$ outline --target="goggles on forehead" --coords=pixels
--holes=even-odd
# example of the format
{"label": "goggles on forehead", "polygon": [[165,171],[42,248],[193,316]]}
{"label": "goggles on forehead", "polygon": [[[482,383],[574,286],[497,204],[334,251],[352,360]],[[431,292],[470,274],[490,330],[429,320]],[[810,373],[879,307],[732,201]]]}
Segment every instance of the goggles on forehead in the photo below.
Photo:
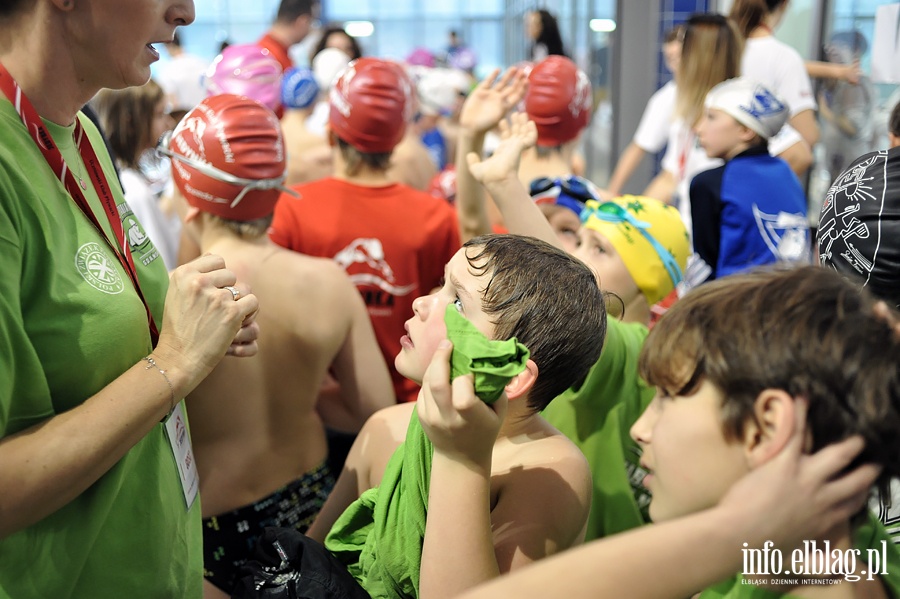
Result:
{"label": "goggles on forehead", "polygon": [[554,203],[572,210],[579,215],[584,207],[584,203],[590,200],[599,200],[600,198],[595,186],[589,180],[576,176],[557,178],[542,177],[532,180],[529,186],[529,192],[535,202],[539,204],[548,203]]}
{"label": "goggles on forehead", "polygon": [[580,214],[583,225],[592,218],[613,224],[626,223],[638,231],[648,242],[659,257],[674,285],[680,283],[683,279],[683,273],[672,253],[661,245],[657,239],[648,232],[651,227],[650,223],[639,220],[625,208],[614,202],[602,202],[592,207],[585,207]]}
{"label": "goggles on forehead", "polygon": [[249,191],[262,191],[276,189],[296,197],[300,197],[298,193],[284,186],[283,183],[286,177],[286,173],[278,177],[266,179],[249,179],[238,177],[222,170],[208,163],[198,161],[172,151],[169,147],[173,132],[171,130],[162,135],[155,150],[160,154],[183,163],[202,174],[212,178],[242,188],[239,193],[230,204],[230,208],[235,208]]}

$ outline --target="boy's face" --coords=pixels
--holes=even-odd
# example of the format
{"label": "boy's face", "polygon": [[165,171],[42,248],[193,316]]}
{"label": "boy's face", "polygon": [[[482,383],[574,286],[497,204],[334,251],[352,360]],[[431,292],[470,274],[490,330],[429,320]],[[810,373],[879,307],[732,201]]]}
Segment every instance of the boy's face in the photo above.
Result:
{"label": "boy's face", "polygon": [[611,242],[602,234],[592,229],[582,226],[578,232],[578,246],[572,254],[590,267],[598,279],[598,284],[602,290],[612,292],[619,296],[627,306],[633,298],[641,293],[624,262]]}
{"label": "boy's face", "polygon": [[395,366],[402,375],[420,384],[425,371],[430,363],[439,342],[447,337],[444,315],[446,308],[449,304],[455,304],[460,313],[474,324],[476,328],[489,338],[493,338],[494,328],[488,317],[482,310],[482,293],[489,279],[490,272],[477,276],[472,274],[465,254],[467,250],[473,254],[478,252],[479,247],[460,248],[446,265],[443,286],[432,294],[417,298],[413,303],[414,316],[406,322],[405,327],[408,333],[401,338],[401,350],[395,359]]}
{"label": "boy's face", "polygon": [[710,158],[730,159],[745,149],[754,136],[753,132],[726,113],[720,110],[712,108],[707,110],[697,126],[696,130],[699,142]]}
{"label": "boy's face", "polygon": [[722,394],[712,383],[704,380],[696,393],[689,396],[664,396],[661,390],[631,429],[631,436],[643,449],[641,464],[649,473],[642,484],[651,492],[650,516],[655,523],[700,511],[716,505],[729,488],[750,469],[741,442],[726,439],[723,432],[721,412]]}

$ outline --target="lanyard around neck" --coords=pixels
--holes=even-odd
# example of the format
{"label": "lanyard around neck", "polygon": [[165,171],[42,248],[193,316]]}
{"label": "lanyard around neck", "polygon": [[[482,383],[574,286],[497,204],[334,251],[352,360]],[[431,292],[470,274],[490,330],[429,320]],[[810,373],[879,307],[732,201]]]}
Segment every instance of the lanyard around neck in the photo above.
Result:
{"label": "lanyard around neck", "polygon": [[11,103],[54,174],[60,181],[76,204],[95,227],[110,247],[127,273],[146,311],[152,344],[155,348],[159,333],[148,303],[143,294],[130,248],[126,240],[121,220],[110,185],[101,167],[100,162],[78,118],[75,119],[74,135],[79,153],[96,192],[102,203],[106,216],[118,243],[113,243],[108,237],[61,153],[36,110],[6,68],[0,63],[0,88]]}

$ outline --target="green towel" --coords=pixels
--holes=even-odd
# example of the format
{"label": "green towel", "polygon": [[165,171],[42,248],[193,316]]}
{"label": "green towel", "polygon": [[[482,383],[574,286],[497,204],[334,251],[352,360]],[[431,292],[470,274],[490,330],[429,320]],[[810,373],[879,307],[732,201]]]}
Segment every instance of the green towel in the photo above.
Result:
{"label": "green towel", "polygon": [[[413,411],[405,440],[389,460],[380,486],[364,492],[339,518],[326,538],[325,545],[340,561],[373,598],[418,598],[422,546],[424,537],[433,448],[420,424],[416,410]],[[451,361],[451,379],[474,371],[476,394],[486,402],[492,402],[499,398],[506,383],[524,369],[529,356],[528,350],[514,339],[506,341],[491,341],[482,334],[451,305],[445,314],[449,339],[454,343]]]}

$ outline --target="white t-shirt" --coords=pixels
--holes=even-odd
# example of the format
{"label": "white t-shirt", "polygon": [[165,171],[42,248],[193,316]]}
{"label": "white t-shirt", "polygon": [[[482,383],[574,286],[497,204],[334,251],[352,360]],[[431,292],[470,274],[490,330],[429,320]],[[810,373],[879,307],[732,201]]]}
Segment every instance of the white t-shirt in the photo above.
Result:
{"label": "white t-shirt", "polygon": [[750,38],[746,40],[741,66],[741,75],[764,84],[780,98],[787,103],[792,117],[805,110],[816,110],[817,106],[810,79],[803,59],[796,50],[772,36]]}
{"label": "white t-shirt", "polygon": [[670,81],[652,95],[646,106],[638,127],[633,138],[634,143],[647,153],[655,154],[664,148],[669,138],[669,131],[672,124],[676,98],[676,86],[674,80]]}
{"label": "white t-shirt", "polygon": [[194,55],[184,53],[172,58],[167,64],[161,66],[157,78],[158,82],[172,102],[174,110],[190,110],[202,101],[207,95],[204,84],[204,76],[209,63]]}

